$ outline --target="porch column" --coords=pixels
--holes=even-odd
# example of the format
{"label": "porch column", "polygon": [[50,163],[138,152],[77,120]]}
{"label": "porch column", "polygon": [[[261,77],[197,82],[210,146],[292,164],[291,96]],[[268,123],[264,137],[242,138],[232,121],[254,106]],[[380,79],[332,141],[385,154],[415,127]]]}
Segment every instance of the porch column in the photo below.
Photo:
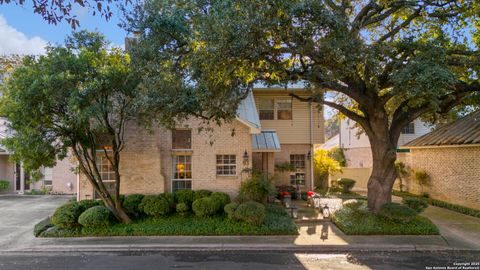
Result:
{"label": "porch column", "polygon": [[24,164],[20,163],[20,187],[19,194],[24,194],[25,181],[24,177],[25,173],[24,170],[23,165]]}

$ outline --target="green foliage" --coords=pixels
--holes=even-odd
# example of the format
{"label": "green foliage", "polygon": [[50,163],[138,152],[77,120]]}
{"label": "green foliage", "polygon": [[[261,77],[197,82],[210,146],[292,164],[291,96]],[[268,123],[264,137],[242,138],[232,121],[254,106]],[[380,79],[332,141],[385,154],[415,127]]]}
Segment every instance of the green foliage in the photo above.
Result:
{"label": "green foliage", "polygon": [[225,206],[226,205],[231,202],[231,198],[230,197],[227,193],[219,192],[213,192],[210,196],[211,199],[218,205],[218,209],[222,212]]}
{"label": "green foliage", "polygon": [[344,208],[336,212],[332,217],[332,222],[342,231],[348,235],[435,235],[439,234],[438,228],[428,219],[424,217],[418,216],[415,217],[407,223],[403,223],[384,218],[385,217],[380,216],[368,211],[354,211],[348,208]]}
{"label": "green foliage", "polygon": [[229,219],[235,219],[235,211],[237,208],[239,204],[234,202],[225,204],[224,211],[227,215]]}
{"label": "green foliage", "polygon": [[182,215],[185,215],[189,210],[189,206],[187,204],[182,202],[183,203],[178,203],[176,206],[176,212]]}
{"label": "green foliage", "polygon": [[288,162],[279,163],[275,164],[275,171],[282,173],[283,172],[291,172],[295,171],[295,166],[291,163],[287,161]]}
{"label": "green foliage", "polygon": [[351,193],[351,191],[354,186],[356,182],[355,180],[347,178],[342,178],[338,180],[337,183],[342,189],[342,193],[346,194]]}
{"label": "green foliage", "polygon": [[396,162],[395,163],[395,168],[397,176],[400,181],[399,186],[401,191],[403,191],[403,180],[411,174],[411,169],[407,166],[406,166],[404,162],[398,161]]}
{"label": "green foliage", "polygon": [[425,200],[413,197],[405,197],[402,199],[402,203],[406,205],[410,208],[414,210],[418,213],[421,213],[424,209],[428,207],[428,203]]}
{"label": "green foliage", "polygon": [[329,150],[329,156],[333,159],[337,161],[341,167],[345,167],[346,165],[346,160],[343,148],[337,147],[333,147],[333,148]]}
{"label": "green foliage", "polygon": [[479,217],[480,219],[480,210],[467,207],[455,204],[450,203],[443,201],[431,198],[425,198],[411,193],[405,192],[401,192],[394,190],[393,193],[395,196],[406,197],[412,197],[419,198],[425,200],[431,205],[451,210],[456,212],[475,217]]}
{"label": "green foliage", "polygon": [[279,211],[277,206],[270,207],[270,205],[266,207],[267,211],[263,223],[259,226],[253,226],[243,222],[234,221],[223,215],[219,215],[211,217],[203,217],[184,215],[173,215],[160,218],[151,217],[135,220],[129,224],[118,223],[107,227],[74,229],[63,229],[55,227],[41,234],[41,237],[69,237],[92,236],[142,236],[165,235],[298,235],[298,228],[291,218],[283,212]]}
{"label": "green foliage", "polygon": [[272,196],[276,195],[276,190],[275,188],[268,178],[266,174],[261,173],[257,172],[253,172],[250,178],[241,183],[239,194],[239,199],[242,201],[250,201],[250,200],[262,203],[266,203],[268,196]]}
{"label": "green foliage", "polygon": [[10,185],[10,182],[5,180],[0,180],[0,191],[3,191],[8,189]]}
{"label": "green foliage", "polygon": [[379,215],[388,219],[394,221],[402,223],[407,223],[414,219],[416,217],[417,213],[416,211],[404,205],[396,203],[386,203],[381,206],[380,210]]}
{"label": "green foliage", "polygon": [[33,232],[35,237],[39,237],[38,236],[49,228],[50,228],[54,226],[51,221],[51,217],[46,217],[35,225],[34,228]]}
{"label": "green foliage", "polygon": [[78,219],[78,223],[87,228],[91,228],[106,227],[110,226],[111,222],[112,215],[110,210],[107,208],[103,206],[93,206],[85,211],[80,215]]}
{"label": "green foliage", "polygon": [[172,211],[175,207],[175,199],[173,194],[171,193],[164,192],[166,193],[162,193],[158,195],[167,201],[169,206],[171,209]]}
{"label": "green foliage", "polygon": [[235,211],[234,216],[236,220],[244,221],[245,222],[250,225],[255,226],[260,226],[262,223],[265,217],[266,210],[264,205],[260,203],[253,201],[249,201],[238,205],[238,206]]}
{"label": "green foliage", "polygon": [[102,205],[102,202],[97,200],[82,200],[78,202],[79,207],[80,207],[82,212],[83,212],[88,209],[92,207]]}
{"label": "green foliage", "polygon": [[194,201],[196,201],[196,200],[210,196],[212,192],[208,190],[196,190],[194,193]]}
{"label": "green foliage", "polygon": [[142,212],[139,207],[139,206],[142,202],[142,201],[145,196],[141,194],[132,194],[127,196],[126,196],[123,202],[123,206],[128,214],[132,216],[140,216],[138,215]]}
{"label": "green foliage", "polygon": [[329,175],[341,171],[341,163],[335,159],[331,156],[331,152],[323,149],[320,149],[315,151],[313,159],[314,163],[315,177],[315,182],[316,180],[315,186],[322,187],[326,187],[327,185]]}
{"label": "green foliage", "polygon": [[346,208],[348,208],[355,212],[356,210],[357,212],[360,208],[365,206],[365,202],[364,200],[350,199],[343,202],[343,206]]}
{"label": "green foliage", "polygon": [[83,210],[77,202],[69,202],[57,208],[54,213],[51,220],[54,225],[60,228],[73,228],[78,226],[78,218],[81,214]]}
{"label": "green foliage", "polygon": [[206,197],[195,200],[192,205],[192,209],[196,216],[203,217],[207,217],[215,215],[219,210],[219,205],[220,204],[210,197]]}
{"label": "green foliage", "polygon": [[415,179],[417,182],[422,188],[426,186],[430,186],[431,184],[431,178],[429,174],[424,170],[416,170],[415,169],[414,174]]}
{"label": "green foliage", "polygon": [[148,195],[143,198],[141,204],[140,202],[139,209],[140,209],[146,214],[150,216],[153,216],[157,217],[166,215],[170,213],[171,209],[170,204],[165,198],[165,197],[158,195]]}
{"label": "green foliage", "polygon": [[178,203],[184,203],[188,206],[191,207],[195,197],[195,193],[193,190],[187,189],[182,189],[184,190],[179,190],[175,191],[174,195],[175,197],[175,201]]}

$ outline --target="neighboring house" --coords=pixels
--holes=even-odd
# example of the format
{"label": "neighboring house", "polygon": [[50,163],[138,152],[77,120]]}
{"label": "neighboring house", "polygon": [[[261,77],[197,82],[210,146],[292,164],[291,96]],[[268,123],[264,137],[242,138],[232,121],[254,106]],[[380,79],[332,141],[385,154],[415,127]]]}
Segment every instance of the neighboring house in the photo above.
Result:
{"label": "neighboring house", "polygon": [[[58,162],[53,168],[41,168],[42,178],[35,182],[31,182],[31,177],[27,174],[19,163],[12,163],[9,159],[11,154],[0,144],[0,180],[6,180],[10,182],[9,190],[3,191],[5,193],[20,193],[20,194],[33,189],[40,190],[42,187],[50,189],[52,193],[71,194],[76,193],[76,187],[77,177],[72,170],[73,166],[70,159],[67,158]],[[4,118],[0,118],[0,138],[4,138],[10,135],[11,133],[7,126],[8,120]]]}
{"label": "neighboring house", "polygon": [[[369,139],[365,133],[360,133],[358,128],[356,127],[355,122],[349,119],[343,119],[340,124],[340,129],[339,146],[343,149],[347,163],[347,167],[358,168],[372,168],[372,154]],[[398,145],[399,147],[431,131],[427,124],[418,119],[412,122],[403,129],[399,138]]]}
{"label": "neighboring house", "polygon": [[[324,134],[323,113],[321,107],[293,99],[288,94],[292,92],[301,95],[305,93],[304,89],[266,88],[256,88],[239,106],[236,119],[220,126],[212,125],[207,130],[204,122],[194,117],[180,124],[173,130],[158,127],[149,132],[131,122],[126,129],[125,144],[121,161],[121,194],[173,192],[180,189],[203,189],[226,192],[232,195],[237,193],[242,182],[248,178],[251,169],[262,170],[272,176],[275,174],[275,164],[286,162],[293,164],[297,169],[293,172],[277,174],[272,178],[275,185],[296,185],[302,190],[311,190],[313,181],[311,156],[313,145],[322,143]],[[108,189],[113,190],[115,183],[111,167],[103,156],[103,152],[99,152],[101,174]],[[94,190],[84,175],[80,174],[78,196],[79,200],[95,198]],[[198,128],[204,128],[201,133]]]}
{"label": "neighboring house", "polygon": [[317,146],[315,150],[323,149],[324,150],[330,150],[334,148],[338,148],[339,146],[340,138],[340,134],[337,134],[335,135],[326,141],[325,142],[324,144],[320,145]]}
{"label": "neighboring house", "polygon": [[480,208],[480,110],[451,123],[437,129],[406,144],[402,148],[411,150],[409,153],[405,153],[404,161],[412,170],[424,170],[431,176],[431,184],[425,187],[419,186],[412,176],[404,182],[404,190],[419,194],[425,191],[433,198],[478,209]]}

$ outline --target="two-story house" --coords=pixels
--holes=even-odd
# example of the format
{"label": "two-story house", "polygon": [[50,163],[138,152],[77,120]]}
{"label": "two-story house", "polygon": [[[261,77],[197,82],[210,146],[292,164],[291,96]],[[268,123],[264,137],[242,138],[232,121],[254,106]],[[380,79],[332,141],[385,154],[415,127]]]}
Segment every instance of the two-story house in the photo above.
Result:
{"label": "two-story house", "polygon": [[[355,122],[349,119],[343,119],[340,123],[340,133],[338,139],[339,140],[338,144],[343,149],[347,165],[347,167],[362,168],[368,168],[372,167],[372,156],[370,143],[368,138],[365,133],[360,132]],[[430,127],[419,119],[418,118],[404,127],[399,138],[398,145],[399,147],[431,131]]]}
{"label": "two-story house", "polygon": [[[203,189],[226,192],[234,196],[238,191],[242,182],[248,178],[250,169],[262,170],[269,173],[276,185],[294,185],[303,190],[312,189],[313,185],[312,169],[313,165],[311,158],[314,144],[319,144],[323,142],[324,129],[322,108],[306,102],[301,102],[288,95],[293,92],[299,95],[306,94],[304,89],[266,88],[257,88],[240,104],[235,121],[224,123],[220,126],[214,125],[208,126],[199,119],[193,118],[180,124],[173,130],[157,127],[148,132],[144,128],[132,123],[127,127],[125,138],[125,147],[122,154],[120,194],[173,192],[180,189]],[[101,162],[99,167],[103,180],[107,187],[113,189],[115,182],[111,167],[101,153],[99,157]],[[95,197],[93,189],[85,177],[79,174],[78,199],[81,200]],[[275,164],[288,162],[294,165],[295,171],[275,175]]]}
{"label": "two-story house", "polygon": [[[15,163],[10,160],[11,153],[6,150],[1,144],[0,147],[0,180],[5,180],[10,183],[9,188],[1,192],[6,193],[23,193],[34,189],[38,190],[44,187],[54,193],[71,194],[76,192],[77,175],[74,172],[74,164],[72,164],[71,159],[58,160],[56,165],[51,168],[41,168],[41,178],[36,181],[31,181],[33,180],[20,163]],[[8,121],[6,118],[0,117],[0,139],[10,136],[12,132],[8,127]]]}

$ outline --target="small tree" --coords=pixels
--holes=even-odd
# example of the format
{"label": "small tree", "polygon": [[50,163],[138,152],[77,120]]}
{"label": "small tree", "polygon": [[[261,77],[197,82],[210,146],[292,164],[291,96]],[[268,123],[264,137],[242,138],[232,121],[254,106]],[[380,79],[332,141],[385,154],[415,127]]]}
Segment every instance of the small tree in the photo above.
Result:
{"label": "small tree", "polygon": [[330,156],[330,152],[324,149],[320,149],[315,151],[313,159],[314,163],[315,177],[316,181],[315,185],[325,187],[328,180],[329,175],[341,171],[341,166],[339,162]]}
{"label": "small tree", "polygon": [[424,170],[415,170],[414,175],[415,179],[420,186],[423,194],[424,191],[424,187],[426,186],[430,186],[431,182],[431,176]]}
{"label": "small tree", "polygon": [[[9,119],[11,128],[15,131],[13,136],[2,141],[5,146],[14,153],[13,158],[17,161],[21,161],[27,171],[32,171],[44,166],[50,167],[55,165],[55,161],[66,157],[67,152],[71,151],[78,162],[79,170],[86,177],[97,193],[118,220],[128,224],[130,219],[121,205],[119,198],[119,189],[121,181],[120,168],[120,154],[125,145],[124,140],[125,125],[136,116],[137,81],[136,76],[131,72],[129,56],[118,49],[107,50],[107,42],[101,34],[81,31],[68,38],[64,47],[51,47],[47,49],[47,54],[38,58],[26,57],[21,67],[16,69],[6,83],[0,107],[1,113]],[[98,163],[99,157],[107,159],[114,172],[115,189],[112,193],[108,191],[102,180]]]}
{"label": "small tree", "polygon": [[395,164],[396,173],[399,180],[399,187],[401,192],[403,192],[403,187],[404,187],[403,183],[403,179],[404,179],[410,175],[410,168],[404,163],[400,161],[397,161]]}

